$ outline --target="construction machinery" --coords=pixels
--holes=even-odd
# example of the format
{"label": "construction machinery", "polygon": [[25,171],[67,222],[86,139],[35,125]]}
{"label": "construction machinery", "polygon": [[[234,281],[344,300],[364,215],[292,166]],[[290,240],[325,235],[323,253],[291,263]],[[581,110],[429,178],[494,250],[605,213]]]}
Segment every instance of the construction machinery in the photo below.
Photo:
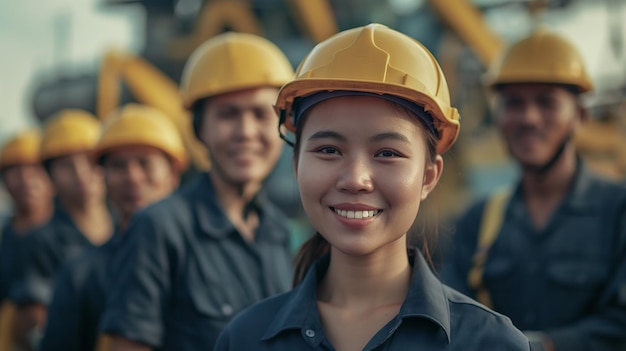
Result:
{"label": "construction machinery", "polygon": [[[511,180],[515,171],[494,127],[489,105],[489,96],[483,86],[482,78],[486,68],[512,38],[510,33],[499,33],[487,20],[501,16],[516,16],[525,20],[525,25],[517,25],[528,30],[539,23],[549,23],[553,14],[571,13],[581,6],[605,6],[611,14],[621,9],[619,0],[590,1],[576,0],[315,0],[101,0],[106,9],[124,11],[129,7],[141,7],[145,13],[144,47],[141,53],[133,53],[111,50],[104,52],[99,71],[70,76],[61,75],[42,82],[33,95],[34,112],[40,120],[44,120],[60,108],[77,107],[89,110],[101,117],[120,104],[136,101],[160,108],[174,120],[184,136],[194,165],[199,169],[208,169],[205,150],[191,134],[190,119],[182,109],[177,93],[182,67],[189,53],[207,38],[228,30],[260,34],[275,42],[286,54],[295,67],[313,45],[340,30],[372,22],[380,22],[414,37],[423,43],[437,56],[450,86],[454,106],[459,109],[462,125],[458,143],[446,156],[446,170],[437,200],[441,219],[451,218],[460,212],[472,198],[482,195]],[[576,139],[580,152],[593,167],[617,179],[626,177],[626,154],[624,145],[623,92],[618,88],[609,92],[617,97],[608,103],[603,99],[591,107],[594,118]],[[271,195],[293,216],[299,215],[296,187],[292,175],[288,152],[267,185],[271,191],[273,182],[281,184]],[[613,54],[622,55],[621,21],[612,20],[608,23]],[[608,95],[605,90],[593,96]]]}

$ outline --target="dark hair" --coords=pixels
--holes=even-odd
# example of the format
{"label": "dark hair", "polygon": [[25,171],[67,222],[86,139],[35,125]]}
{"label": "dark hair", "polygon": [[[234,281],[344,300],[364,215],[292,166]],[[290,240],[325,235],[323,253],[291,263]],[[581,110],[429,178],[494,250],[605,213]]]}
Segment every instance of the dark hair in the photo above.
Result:
{"label": "dark hair", "polygon": [[[330,245],[326,239],[318,232],[317,232],[302,245],[296,254],[294,259],[295,263],[293,283],[294,287],[301,283],[312,264],[330,250]],[[425,123],[412,112],[406,108],[393,102],[389,102],[397,111],[406,115],[413,117],[421,123],[423,132],[425,137],[429,156],[428,161],[434,164],[437,154],[436,150],[438,142],[438,137],[429,131]],[[429,264],[433,268],[431,249],[431,240],[436,243],[436,233],[431,236],[426,236],[423,230],[420,244],[422,253]],[[296,131],[294,147],[294,159],[297,163],[301,142],[302,127],[308,117],[308,112],[301,119],[296,127]],[[417,240],[407,234],[407,241],[408,245],[415,245]]]}
{"label": "dark hair", "polygon": [[192,113],[192,125],[194,133],[197,139],[201,141],[200,134],[204,117],[207,102],[210,98],[203,98],[194,103],[191,109]]}

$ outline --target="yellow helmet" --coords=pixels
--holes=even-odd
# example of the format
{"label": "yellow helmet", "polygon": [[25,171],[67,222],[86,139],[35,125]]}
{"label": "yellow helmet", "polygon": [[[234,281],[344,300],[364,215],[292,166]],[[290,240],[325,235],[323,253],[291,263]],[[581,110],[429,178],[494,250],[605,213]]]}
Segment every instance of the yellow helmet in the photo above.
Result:
{"label": "yellow helmet", "polygon": [[197,48],[191,55],[184,68],[181,81],[181,96],[185,107],[190,110],[194,104],[201,99],[220,94],[245,89],[263,86],[280,87],[293,77],[293,68],[283,52],[275,45],[266,39],[252,34],[230,32],[213,37]]}
{"label": "yellow helmet", "polygon": [[96,117],[86,111],[74,109],[66,109],[53,116],[45,125],[41,147],[40,156],[42,161],[79,152],[87,151],[88,152],[92,151],[98,141],[100,134],[100,122]]}
{"label": "yellow helmet", "polygon": [[593,86],[592,82],[586,71],[584,61],[575,46],[566,39],[541,27],[529,36],[515,43],[504,51],[503,55],[492,65],[485,78],[487,85],[492,88],[505,84],[516,83],[551,83],[572,85],[578,88],[579,92],[583,93],[591,90]]}
{"label": "yellow helmet", "polygon": [[295,132],[292,109],[295,99],[326,91],[352,91],[382,94],[398,97],[421,107],[433,117],[433,123],[439,138],[437,152],[442,153],[450,148],[458,136],[460,124],[458,111],[451,106],[447,82],[439,65],[431,53],[420,43],[414,39],[380,24],[372,24],[341,32],[318,44],[301,63],[296,71],[294,79],[282,87],[275,106],[281,116],[281,122],[290,132]]}
{"label": "yellow helmet", "polygon": [[114,113],[114,115],[105,126],[101,137],[94,151],[93,156],[100,163],[103,156],[114,151],[135,146],[147,146],[155,148],[163,152],[170,157],[175,168],[180,171],[184,171],[190,162],[181,136],[173,122],[159,110],[148,106],[136,104],[128,104]]}
{"label": "yellow helmet", "polygon": [[41,137],[40,131],[32,129],[29,129],[18,134],[5,143],[0,154],[0,170],[13,166],[29,164],[35,164],[40,161],[39,156]]}

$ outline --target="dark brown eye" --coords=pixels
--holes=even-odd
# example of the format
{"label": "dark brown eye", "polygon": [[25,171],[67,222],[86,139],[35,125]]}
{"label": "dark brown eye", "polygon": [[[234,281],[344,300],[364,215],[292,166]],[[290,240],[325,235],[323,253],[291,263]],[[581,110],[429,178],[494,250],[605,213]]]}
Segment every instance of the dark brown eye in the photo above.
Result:
{"label": "dark brown eye", "polygon": [[387,157],[385,158],[391,157],[395,157],[400,156],[399,154],[392,150],[381,150],[383,151],[379,151],[376,155],[378,157]]}

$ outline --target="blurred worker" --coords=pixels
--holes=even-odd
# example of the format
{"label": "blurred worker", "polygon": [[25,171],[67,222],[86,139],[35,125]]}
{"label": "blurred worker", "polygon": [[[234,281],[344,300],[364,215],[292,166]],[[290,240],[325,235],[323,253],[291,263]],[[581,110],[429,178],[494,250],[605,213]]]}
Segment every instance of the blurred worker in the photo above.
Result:
{"label": "blurred worker", "polygon": [[[11,290],[11,298],[18,307],[18,329],[21,336],[27,335],[30,347],[37,344],[46,316],[46,307],[51,299],[54,275],[64,262],[79,255],[84,249],[107,242],[113,230],[113,222],[105,201],[105,187],[101,168],[93,163],[90,154],[98,141],[100,130],[100,123],[93,115],[80,110],[64,110],[49,120],[46,124],[41,145],[40,157],[54,185],[58,199],[53,216],[49,222],[33,231],[25,238],[20,263],[23,276],[15,282]],[[21,347],[29,348],[28,344]]]}
{"label": "blurred worker", "polygon": [[579,96],[593,88],[581,58],[573,45],[563,38],[544,29],[539,29],[507,50],[500,61],[492,67],[487,77],[489,86],[495,93],[495,110],[496,122],[510,153],[521,168],[521,178],[515,188],[479,202],[472,207],[459,222],[443,277],[452,286],[510,317],[516,326],[525,332],[536,350],[576,351],[581,350],[623,350],[626,338],[626,188],[601,178],[591,172],[577,155],[572,140],[573,135],[588,117]]}
{"label": "blurred worker", "polygon": [[279,87],[292,77],[293,70],[286,57],[275,45],[263,38],[248,34],[226,33],[212,38],[198,48],[189,59],[184,70],[181,91],[185,106],[193,112],[195,133],[207,145],[213,167],[209,173],[202,173],[169,198],[138,213],[133,219],[115,256],[115,276],[100,330],[112,335],[112,350],[178,350],[211,350],[222,328],[240,310],[266,297],[290,288],[291,263],[287,218],[261,194],[262,184],[274,167],[281,153],[282,145],[277,128],[278,118],[272,106],[276,98]]}
{"label": "blurred worker", "polygon": [[13,282],[17,279],[20,245],[25,233],[46,223],[51,217],[53,210],[53,188],[49,178],[40,162],[39,151],[41,140],[41,133],[36,130],[27,130],[16,135],[5,144],[0,154],[0,176],[13,202],[13,215],[4,225],[2,229],[0,247],[0,304],[0,349],[9,349],[13,343],[13,331],[15,310],[13,305],[8,299],[10,289]]}
{"label": "blurred worker", "polygon": [[19,238],[28,231],[44,224],[50,219],[53,211],[53,188],[49,178],[39,160],[39,151],[41,140],[41,132],[34,130],[27,130],[10,139],[4,146],[0,154],[0,176],[13,202],[13,213],[11,219],[4,225],[0,247],[0,301],[4,301],[8,297],[10,285],[14,277],[18,247]]}
{"label": "blurred worker", "polygon": [[108,195],[120,218],[117,234],[104,245],[87,251],[78,259],[69,263],[59,274],[55,286],[53,299],[49,309],[46,331],[39,350],[90,351],[95,349],[99,321],[104,310],[112,276],[115,272],[110,269],[110,259],[121,241],[120,237],[131,218],[138,210],[167,196],[178,186],[181,173],[188,167],[188,157],[181,137],[173,123],[159,111],[146,106],[136,105],[128,105],[119,111],[106,127],[94,153],[94,158],[98,164],[103,166]]}

